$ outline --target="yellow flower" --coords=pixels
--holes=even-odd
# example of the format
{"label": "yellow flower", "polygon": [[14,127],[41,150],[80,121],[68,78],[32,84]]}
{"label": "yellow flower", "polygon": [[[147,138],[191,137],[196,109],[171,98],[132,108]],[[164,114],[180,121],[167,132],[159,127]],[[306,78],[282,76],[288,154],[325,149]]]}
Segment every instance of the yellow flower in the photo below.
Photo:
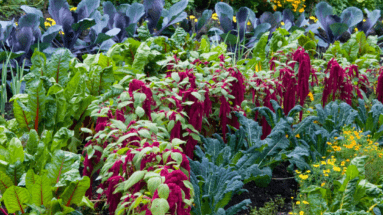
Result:
{"label": "yellow flower", "polygon": [[319,167],[321,165],[317,164],[312,166],[316,167]]}
{"label": "yellow flower", "polygon": [[77,7],[74,7],[69,10],[71,11],[73,11],[77,10]]}
{"label": "yellow flower", "polygon": [[273,10],[276,11],[277,7],[276,5],[273,5]]}
{"label": "yellow flower", "polygon": [[309,204],[310,203],[306,201],[302,201],[304,205],[305,204]]}
{"label": "yellow flower", "polygon": [[326,162],[325,161],[321,161],[322,166],[323,165],[326,165]]}
{"label": "yellow flower", "polygon": [[335,171],[340,172],[341,170],[342,169],[336,166],[334,166],[333,169]]}
{"label": "yellow flower", "polygon": [[237,21],[236,16],[233,16],[233,22],[236,23]]}
{"label": "yellow flower", "polygon": [[314,101],[314,98],[312,92],[308,92],[310,93],[308,95],[311,101]]}
{"label": "yellow flower", "polygon": [[291,199],[294,199],[294,197],[291,197]]}
{"label": "yellow flower", "polygon": [[321,183],[321,187],[322,187],[326,184],[325,183],[326,182]]}
{"label": "yellow flower", "polygon": [[217,13],[213,13],[212,16],[213,21],[214,20],[218,20],[218,16]]}
{"label": "yellow flower", "polygon": [[311,17],[308,19],[314,20],[312,21],[317,22],[318,19],[314,16],[310,16]]}
{"label": "yellow flower", "polygon": [[304,8],[300,8],[302,9],[299,9],[299,13],[303,13],[304,12]]}
{"label": "yellow flower", "polygon": [[298,174],[302,173],[298,170],[296,170],[294,171]]}
{"label": "yellow flower", "polygon": [[344,166],[345,165],[345,161],[342,161],[341,164],[341,166]]}
{"label": "yellow flower", "polygon": [[194,15],[190,15],[189,17],[191,21],[192,20],[196,18]]}
{"label": "yellow flower", "polygon": [[351,160],[347,159],[345,160],[348,162]]}
{"label": "yellow flower", "polygon": [[288,138],[288,135],[286,133],[286,138]]}
{"label": "yellow flower", "polygon": [[366,19],[363,19],[363,22],[366,22]]}
{"label": "yellow flower", "polygon": [[326,177],[330,176],[328,174],[324,174],[325,178]]}
{"label": "yellow flower", "polygon": [[19,23],[15,22],[15,25],[18,26],[18,24]]}
{"label": "yellow flower", "polygon": [[248,20],[247,25],[251,25],[251,22],[249,21]]}
{"label": "yellow flower", "polygon": [[281,24],[283,26],[286,24],[282,21]]}
{"label": "yellow flower", "polygon": [[304,215],[304,211],[300,211],[299,214],[300,215]]}
{"label": "yellow flower", "polygon": [[332,143],[328,142],[327,143],[328,145],[332,145]]}
{"label": "yellow flower", "polygon": [[297,201],[296,204],[299,205],[300,205],[300,201]]}
{"label": "yellow flower", "polygon": [[300,135],[298,134],[294,137],[299,138],[300,138]]}
{"label": "yellow flower", "polygon": [[302,180],[306,180],[308,177],[308,175],[304,175],[300,174],[299,176]]}
{"label": "yellow flower", "polygon": [[64,35],[64,32],[63,31],[59,31],[59,34]]}

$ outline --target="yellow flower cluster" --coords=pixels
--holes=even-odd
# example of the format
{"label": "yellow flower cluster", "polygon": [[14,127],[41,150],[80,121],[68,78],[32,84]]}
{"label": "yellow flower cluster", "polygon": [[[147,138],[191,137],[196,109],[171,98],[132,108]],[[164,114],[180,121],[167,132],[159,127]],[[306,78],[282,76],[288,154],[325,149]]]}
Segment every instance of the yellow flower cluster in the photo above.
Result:
{"label": "yellow flower cluster", "polygon": [[77,9],[77,7],[74,7],[69,10],[71,11],[76,11]]}
{"label": "yellow flower cluster", "polygon": [[305,174],[301,174],[303,173],[298,170],[295,170],[296,174],[297,173],[299,178],[303,180],[304,180],[308,179],[309,175],[308,174],[312,172],[309,170],[306,171]]}
{"label": "yellow flower cluster", "polygon": [[214,20],[218,20],[219,19],[217,13],[213,13],[212,16],[213,21]]}
{"label": "yellow flower cluster", "polygon": [[46,22],[45,20],[44,25],[46,28],[52,26],[56,25],[56,23],[54,19],[50,18],[46,18]]}
{"label": "yellow flower cluster", "polygon": [[311,101],[314,101],[314,97],[312,93],[313,92],[309,92],[309,94],[308,95]]}
{"label": "yellow flower cluster", "polygon": [[[217,13],[213,13],[211,18],[214,20],[219,20],[218,14]],[[237,21],[236,16],[233,16],[233,19],[232,19],[235,24]],[[251,25],[251,22],[249,21],[248,20],[247,25]],[[195,18],[192,14],[190,17],[191,20],[192,18],[191,17]],[[199,20],[195,19],[195,23],[196,22]]]}
{"label": "yellow flower cluster", "polygon": [[196,18],[194,15],[190,15],[189,18],[191,21],[198,22],[198,18],[197,20]]}
{"label": "yellow flower cluster", "polygon": [[305,0],[272,0],[272,3],[274,3],[273,8],[274,12],[275,11],[279,8],[284,8],[289,5],[291,5],[293,13],[298,11],[299,13],[303,13],[306,6],[304,3],[305,3]]}
{"label": "yellow flower cluster", "polygon": [[314,20],[312,21],[316,23],[318,20],[315,16],[311,16],[310,15],[309,19]]}
{"label": "yellow flower cluster", "polygon": [[[45,23],[44,21],[44,25],[46,28],[56,25],[56,23],[54,19],[50,18],[46,18]],[[59,32],[60,35],[64,35],[64,32],[60,31]]]}

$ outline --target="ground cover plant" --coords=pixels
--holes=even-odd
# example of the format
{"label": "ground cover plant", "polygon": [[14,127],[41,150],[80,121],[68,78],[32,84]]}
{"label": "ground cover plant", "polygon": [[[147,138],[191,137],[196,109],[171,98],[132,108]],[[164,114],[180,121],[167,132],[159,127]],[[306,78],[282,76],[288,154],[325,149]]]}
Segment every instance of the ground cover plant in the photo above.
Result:
{"label": "ground cover plant", "polygon": [[0,69],[1,73],[0,98],[0,214],[145,214],[149,215],[186,214],[276,214],[280,212],[295,214],[381,214],[383,210],[383,192],[381,171],[383,135],[383,75],[379,9],[361,8],[322,2],[288,1],[266,1],[252,6],[222,1],[197,11],[190,10],[191,5],[201,3],[182,0],[173,2],[157,0],[122,2],[49,0],[44,11],[25,4],[19,8],[25,12],[16,20],[0,21]]}

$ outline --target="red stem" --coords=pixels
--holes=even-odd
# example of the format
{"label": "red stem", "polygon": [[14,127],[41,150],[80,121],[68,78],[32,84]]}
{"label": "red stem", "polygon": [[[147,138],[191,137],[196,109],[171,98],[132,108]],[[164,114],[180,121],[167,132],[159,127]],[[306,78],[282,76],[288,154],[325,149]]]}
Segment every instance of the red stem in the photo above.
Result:
{"label": "red stem", "polygon": [[8,214],[4,209],[0,207],[0,211],[4,213],[5,215],[9,215]]}

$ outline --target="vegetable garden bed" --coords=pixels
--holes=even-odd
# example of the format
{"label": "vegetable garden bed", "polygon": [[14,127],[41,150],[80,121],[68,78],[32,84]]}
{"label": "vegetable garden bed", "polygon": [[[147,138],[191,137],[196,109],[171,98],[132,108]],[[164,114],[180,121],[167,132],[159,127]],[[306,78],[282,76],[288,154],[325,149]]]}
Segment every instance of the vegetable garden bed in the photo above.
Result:
{"label": "vegetable garden bed", "polygon": [[315,2],[313,8],[307,10],[305,1],[264,1],[251,8],[220,2],[196,15],[190,14],[193,2],[179,0],[173,4],[160,0],[144,0],[137,3],[121,4],[97,0],[83,0],[75,6],[64,0],[50,0],[45,12],[25,4],[20,7],[24,12],[18,20],[0,21],[0,61],[1,65],[0,110],[0,214],[136,214],[155,215],[176,214],[181,215],[290,214],[309,215],[381,214],[383,210],[383,149],[383,107],[382,26],[381,11],[354,7],[345,8],[325,2]]}

